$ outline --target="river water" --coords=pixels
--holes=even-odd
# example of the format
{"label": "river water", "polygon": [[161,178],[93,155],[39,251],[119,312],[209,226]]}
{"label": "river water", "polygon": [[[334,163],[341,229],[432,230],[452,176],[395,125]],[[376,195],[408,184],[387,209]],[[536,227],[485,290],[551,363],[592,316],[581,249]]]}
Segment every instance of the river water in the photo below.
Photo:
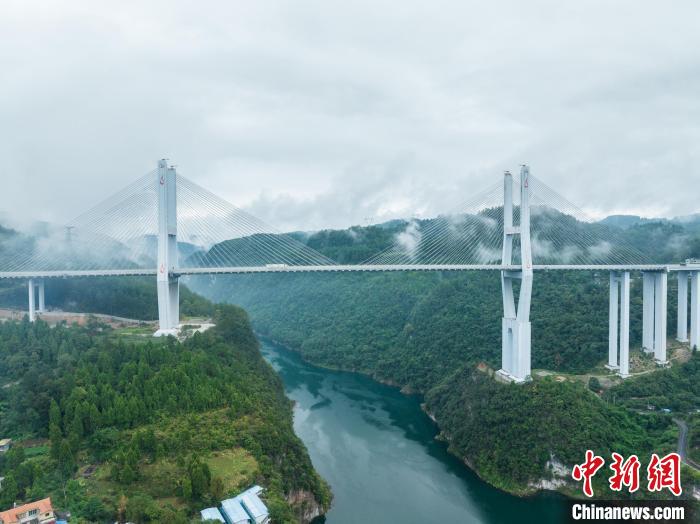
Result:
{"label": "river water", "polygon": [[294,428],[307,447],[316,470],[329,482],[334,494],[333,506],[326,518],[327,524],[357,524],[392,523],[412,524],[449,523],[561,523],[564,519],[566,508],[561,498],[554,495],[544,495],[526,499],[514,497],[490,487],[448,453],[444,444],[435,440],[437,428],[421,409],[418,398],[403,395],[396,389],[378,383],[362,375],[319,368],[304,362],[297,354],[264,340],[262,354],[281,376],[288,396],[295,401]]}

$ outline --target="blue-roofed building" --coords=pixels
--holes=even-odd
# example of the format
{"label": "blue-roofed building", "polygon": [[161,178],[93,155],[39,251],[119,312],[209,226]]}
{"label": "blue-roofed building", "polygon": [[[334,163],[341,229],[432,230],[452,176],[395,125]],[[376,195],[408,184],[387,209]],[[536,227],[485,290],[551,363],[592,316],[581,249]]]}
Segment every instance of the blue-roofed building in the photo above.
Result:
{"label": "blue-roofed building", "polygon": [[254,485],[245,492],[246,493],[251,493],[257,495],[259,495],[263,490],[263,488],[262,487],[258,485]]}
{"label": "blue-roofed building", "polygon": [[211,520],[220,521],[218,522],[226,523],[226,522],[220,511],[216,508],[206,508],[200,512],[202,521]]}
{"label": "blue-roofed building", "polygon": [[239,495],[241,503],[247,512],[252,517],[254,524],[265,524],[269,522],[269,512],[266,506],[255,492],[249,490]]}
{"label": "blue-roofed building", "polygon": [[232,498],[222,501],[221,506],[221,511],[227,524],[250,524],[251,520],[250,517],[241,504],[239,497]]}
{"label": "blue-roofed building", "polygon": [[263,491],[262,487],[255,485],[237,496],[226,500],[222,501],[220,510],[216,508],[208,508],[200,512],[203,520],[218,520],[227,524],[268,524],[270,521],[269,510],[259,496]]}

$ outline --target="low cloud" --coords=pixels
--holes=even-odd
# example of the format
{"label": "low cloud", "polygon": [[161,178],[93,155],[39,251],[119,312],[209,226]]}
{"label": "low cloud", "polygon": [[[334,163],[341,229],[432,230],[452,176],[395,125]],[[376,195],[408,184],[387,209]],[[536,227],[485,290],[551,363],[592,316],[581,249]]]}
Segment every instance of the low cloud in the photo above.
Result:
{"label": "low cloud", "polygon": [[682,215],[698,211],[696,193],[682,190],[698,178],[700,70],[697,66],[699,3],[681,0],[672,5],[646,1],[534,2],[402,2],[400,11],[388,0],[330,3],[319,0],[301,0],[293,4],[211,1],[204,11],[198,3],[180,1],[120,2],[107,9],[97,2],[4,1],[0,7],[3,73],[0,142],[0,172],[4,186],[0,208],[10,216],[61,223],[154,167],[158,158],[169,157],[184,175],[283,230],[343,227],[403,216],[434,216],[447,211],[526,161],[534,174],[595,216],[607,214]]}
{"label": "low cloud", "polygon": [[410,259],[415,259],[421,241],[422,235],[419,224],[415,221],[410,221],[404,230],[396,235],[396,243],[400,249],[408,255]]}

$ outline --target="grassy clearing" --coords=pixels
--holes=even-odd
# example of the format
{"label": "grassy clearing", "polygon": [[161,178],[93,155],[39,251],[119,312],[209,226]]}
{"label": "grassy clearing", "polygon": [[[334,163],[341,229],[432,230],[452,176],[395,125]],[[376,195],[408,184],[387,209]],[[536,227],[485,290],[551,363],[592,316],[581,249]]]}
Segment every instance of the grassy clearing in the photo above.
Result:
{"label": "grassy clearing", "polygon": [[42,445],[40,446],[28,447],[24,448],[25,457],[29,458],[39,456],[48,455],[50,449],[48,445]]}
{"label": "grassy clearing", "polygon": [[232,495],[247,487],[253,482],[259,470],[257,462],[253,456],[245,450],[241,448],[214,452],[205,460],[209,467],[212,474],[212,478],[218,477],[222,479],[224,486],[224,490],[227,495]]}
{"label": "grassy clearing", "polygon": [[[160,507],[187,508],[186,502],[172,494],[179,492],[179,482],[184,473],[181,464],[172,459],[163,459],[151,464],[141,464],[139,468],[140,478],[130,486],[122,486],[110,479],[110,469],[108,465],[100,465],[85,482],[88,493],[100,496],[118,497],[122,494],[129,496],[134,493],[146,493],[154,499]],[[212,478],[220,477],[223,482],[225,496],[232,496],[254,483],[259,472],[259,467],[254,457],[241,447],[227,450],[213,452],[202,459],[210,466]]]}

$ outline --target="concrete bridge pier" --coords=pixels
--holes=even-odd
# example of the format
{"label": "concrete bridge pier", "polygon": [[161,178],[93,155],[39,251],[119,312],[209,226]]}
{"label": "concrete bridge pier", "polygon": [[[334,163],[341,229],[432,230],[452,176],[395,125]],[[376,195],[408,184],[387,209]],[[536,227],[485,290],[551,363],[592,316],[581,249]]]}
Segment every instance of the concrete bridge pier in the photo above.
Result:
{"label": "concrete bridge pier", "polygon": [[[629,350],[630,300],[630,274],[627,270],[623,272],[610,272],[609,329],[609,356],[607,368],[613,370],[617,370],[620,376],[624,378],[629,375]],[[619,361],[618,358],[618,348],[619,350]]]}
{"label": "concrete bridge pier", "polygon": [[643,298],[642,347],[645,352],[650,353],[654,351],[654,294],[655,290],[654,281],[654,273],[648,272],[642,272],[643,286]]}
{"label": "concrete bridge pier", "polygon": [[159,161],[157,173],[158,179],[158,216],[159,222],[157,287],[159,318],[159,327],[154,336],[173,335],[177,333],[179,326],[179,277],[173,273],[178,264],[176,171],[174,167],[169,167],[164,159]]}
{"label": "concrete bridge pier", "polygon": [[[43,279],[36,280],[34,279],[28,279],[28,315],[30,322],[34,322],[36,319],[36,312],[45,312],[45,285]],[[37,290],[38,292],[38,310],[37,307]]]}
{"label": "concrete bridge pier", "polygon": [[654,352],[654,358],[658,364],[663,365],[667,364],[667,307],[668,273],[665,271],[643,272],[643,334],[642,346],[644,351],[648,353]]}
{"label": "concrete bridge pier", "polygon": [[668,272],[658,272],[654,274],[654,357],[658,365],[664,365],[668,363],[666,352],[667,346],[667,290]]}
{"label": "concrete bridge pier", "polygon": [[38,281],[38,302],[39,306],[38,311],[42,313],[46,311],[45,302],[45,283],[43,279]]}
{"label": "concrete bridge pier", "polygon": [[677,315],[677,340],[681,342],[688,342],[688,284],[689,276],[687,272],[677,271],[678,291],[678,298],[677,302],[678,306]]}
{"label": "concrete bridge pier", "polygon": [[690,296],[691,300],[690,317],[690,339],[689,341],[691,349],[700,349],[700,271],[692,271],[690,274]]}
{"label": "concrete bridge pier", "polygon": [[30,322],[34,322],[36,318],[35,299],[35,284],[34,279],[28,279],[28,316]]}

